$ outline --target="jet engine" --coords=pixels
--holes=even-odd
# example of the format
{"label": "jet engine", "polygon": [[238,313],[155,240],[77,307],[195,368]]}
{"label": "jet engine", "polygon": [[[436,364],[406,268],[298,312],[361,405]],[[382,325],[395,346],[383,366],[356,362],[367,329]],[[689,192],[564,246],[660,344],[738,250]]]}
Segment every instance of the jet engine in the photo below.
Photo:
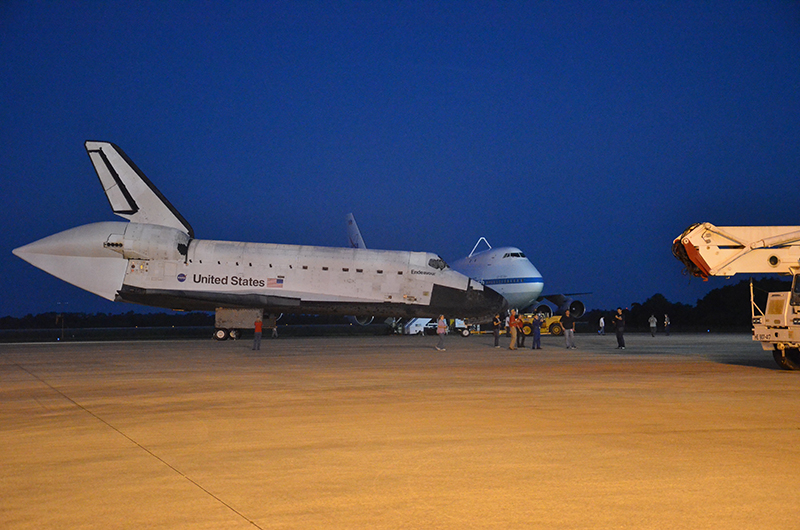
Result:
{"label": "jet engine", "polygon": [[532,311],[525,311],[537,314],[542,314],[545,318],[549,318],[552,314],[552,309],[549,305],[545,304],[540,304],[532,307]]}
{"label": "jet engine", "polygon": [[[556,307],[555,314],[563,315],[566,310],[569,310],[572,316],[576,318],[580,318],[585,314],[586,310],[584,303],[578,300],[575,300],[568,296],[560,294],[555,295],[547,295],[539,299],[540,302],[543,298]],[[533,312],[538,313],[542,313],[546,316],[552,315],[553,311],[550,305],[543,303],[539,303],[539,305],[533,306]]]}
{"label": "jet engine", "polygon": [[[585,313],[585,305],[581,301],[575,300],[570,300],[567,307],[563,310],[569,309],[572,316],[576,318],[582,317]],[[563,312],[561,306],[558,312]]]}

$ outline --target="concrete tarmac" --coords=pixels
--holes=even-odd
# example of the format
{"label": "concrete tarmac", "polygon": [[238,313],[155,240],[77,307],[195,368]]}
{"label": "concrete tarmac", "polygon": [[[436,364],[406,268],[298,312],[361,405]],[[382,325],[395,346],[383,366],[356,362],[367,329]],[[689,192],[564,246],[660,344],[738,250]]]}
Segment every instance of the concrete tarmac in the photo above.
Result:
{"label": "concrete tarmac", "polygon": [[729,529],[800,529],[800,520],[792,505],[800,488],[800,373],[781,371],[748,335],[628,334],[626,351],[615,350],[615,337],[577,334],[577,350],[564,350],[562,338],[544,337],[542,351],[493,349],[491,336],[447,337],[445,353],[434,350],[437,337],[265,338],[260,352],[251,351],[251,342],[176,341],[0,345],[0,528],[193,528],[226,529],[366,528]]}

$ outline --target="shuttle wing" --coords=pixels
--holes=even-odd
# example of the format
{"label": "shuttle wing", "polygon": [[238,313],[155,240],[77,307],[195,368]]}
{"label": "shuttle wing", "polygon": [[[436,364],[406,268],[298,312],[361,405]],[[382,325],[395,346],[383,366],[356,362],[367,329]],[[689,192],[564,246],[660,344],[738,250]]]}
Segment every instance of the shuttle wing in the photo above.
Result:
{"label": "shuttle wing", "polygon": [[85,147],[92,162],[114,213],[132,222],[170,227],[186,232],[190,237],[194,237],[192,227],[119,147],[111,142],[86,141]]}

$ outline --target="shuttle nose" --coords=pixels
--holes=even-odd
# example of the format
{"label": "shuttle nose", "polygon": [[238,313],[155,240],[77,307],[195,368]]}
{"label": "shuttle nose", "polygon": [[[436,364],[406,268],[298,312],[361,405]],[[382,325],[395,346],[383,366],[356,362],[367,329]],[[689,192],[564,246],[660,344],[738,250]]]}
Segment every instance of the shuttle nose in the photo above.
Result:
{"label": "shuttle nose", "polygon": [[83,289],[114,301],[117,290],[121,287],[127,267],[127,261],[118,253],[104,247],[103,243],[108,239],[110,234],[124,234],[124,223],[109,222],[86,225],[55,234],[12,250],[13,254],[34,266],[54,276]]}

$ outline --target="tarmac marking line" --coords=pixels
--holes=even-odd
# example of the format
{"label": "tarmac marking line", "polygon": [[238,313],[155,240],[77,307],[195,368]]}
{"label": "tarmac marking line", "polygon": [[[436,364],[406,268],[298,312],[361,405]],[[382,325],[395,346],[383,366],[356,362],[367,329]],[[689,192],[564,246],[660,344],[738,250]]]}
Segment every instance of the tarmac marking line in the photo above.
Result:
{"label": "tarmac marking line", "polygon": [[206,494],[254,527],[260,530],[265,530],[241,512],[212,492],[152,451],[101,417],[78,402],[31,371],[20,364],[16,362],[12,364],[58,394],[71,403],[100,422],[119,434],[140,449],[192,484]]}

